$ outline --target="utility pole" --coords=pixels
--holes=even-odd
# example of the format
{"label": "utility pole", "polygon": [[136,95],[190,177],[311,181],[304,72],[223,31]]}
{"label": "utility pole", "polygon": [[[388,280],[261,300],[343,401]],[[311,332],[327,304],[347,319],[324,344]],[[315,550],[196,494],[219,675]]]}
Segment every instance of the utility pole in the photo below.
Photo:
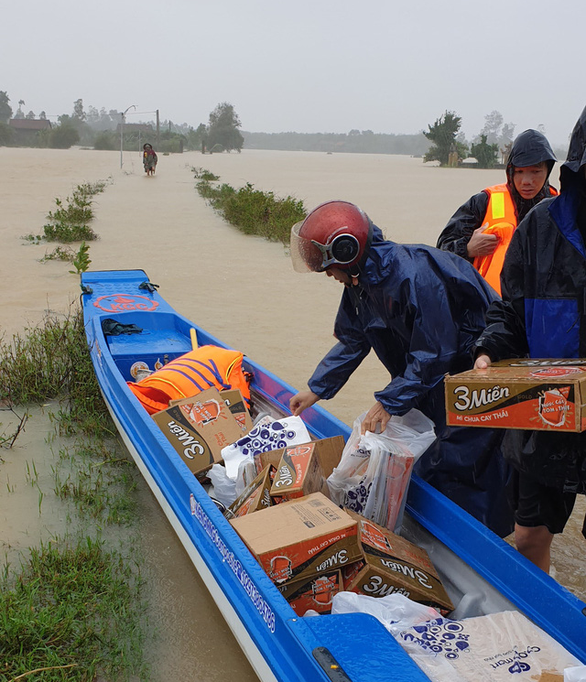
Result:
{"label": "utility pole", "polygon": [[157,149],[159,148],[160,144],[160,126],[159,111],[157,108],[156,113],[156,143]]}
{"label": "utility pole", "polygon": [[121,115],[120,141],[120,167],[122,170],[123,164],[123,133],[125,117],[126,113],[132,108],[136,109],[136,105],[130,105]]}

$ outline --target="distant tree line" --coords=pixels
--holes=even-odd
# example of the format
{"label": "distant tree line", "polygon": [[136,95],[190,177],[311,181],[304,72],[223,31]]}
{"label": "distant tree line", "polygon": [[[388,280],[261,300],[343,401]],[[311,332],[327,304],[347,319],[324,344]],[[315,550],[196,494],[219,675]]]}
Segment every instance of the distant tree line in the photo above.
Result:
{"label": "distant tree line", "polygon": [[[446,110],[427,130],[412,134],[398,134],[376,133],[371,130],[352,129],[347,133],[302,133],[290,132],[270,133],[241,131],[241,121],[232,104],[225,102],[218,104],[210,114],[207,124],[201,123],[195,128],[187,123],[179,124],[166,120],[160,122],[157,136],[155,121],[149,121],[139,124],[125,124],[124,135],[120,134],[122,112],[91,106],[85,111],[82,99],[75,100],[71,114],[59,115],[56,121],[38,131],[30,128],[19,133],[18,126],[9,125],[10,119],[27,119],[31,121],[47,121],[46,113],[42,110],[37,117],[33,111],[25,112],[25,100],[19,100],[17,111],[13,112],[7,92],[0,91],[0,146],[5,145],[67,148],[77,144],[104,150],[120,149],[121,138],[126,151],[140,150],[145,142],[157,142],[157,152],[180,152],[184,150],[199,150],[205,153],[240,151],[244,148],[295,151],[395,154],[423,157],[424,162],[437,161],[443,166],[457,166],[472,158],[479,168],[492,168],[505,163],[513,141],[515,123],[505,123],[502,114],[495,110],[485,116],[485,123],[481,131],[468,143],[461,130],[462,120],[455,112]],[[554,150],[559,159],[564,158],[566,150]],[[544,132],[542,125],[537,128]]]}
{"label": "distant tree line", "polygon": [[273,133],[251,132],[243,131],[244,145],[246,149],[268,149],[292,151],[339,152],[393,154],[423,156],[430,146],[423,133],[413,134],[391,134],[375,133],[370,130],[360,131],[355,129],[347,133],[303,133],[289,132]]}
{"label": "distant tree line", "polygon": [[[477,136],[468,144],[460,130],[462,121],[461,117],[452,111],[446,111],[432,124],[428,124],[428,130],[423,133],[431,144],[424,157],[424,162],[433,161],[439,161],[441,166],[457,166],[467,159],[473,159],[479,168],[491,168],[506,165],[511,150],[516,125],[511,123],[505,123],[502,114],[495,110],[485,116],[485,124]],[[558,159],[564,159],[567,150],[559,149],[554,151]],[[544,125],[539,125],[537,129],[545,135]]]}
{"label": "distant tree line", "polygon": [[[7,92],[0,90],[0,146],[20,146],[66,148],[77,144],[103,150],[115,150],[120,148],[121,137],[124,149],[128,151],[139,150],[145,142],[157,143],[157,152],[180,152],[184,150],[219,151],[241,151],[244,141],[239,129],[241,124],[233,106],[226,102],[221,103],[210,113],[208,125],[201,123],[196,129],[186,123],[178,124],[165,119],[159,123],[158,136],[155,121],[138,124],[125,122],[122,137],[120,131],[122,113],[117,110],[98,109],[92,105],[85,111],[82,99],[75,100],[71,114],[58,115],[55,121],[47,122],[46,112],[41,111],[38,116],[32,111],[25,113],[25,100],[19,100],[16,112],[14,112]],[[46,122],[47,126],[10,125],[11,119]]]}

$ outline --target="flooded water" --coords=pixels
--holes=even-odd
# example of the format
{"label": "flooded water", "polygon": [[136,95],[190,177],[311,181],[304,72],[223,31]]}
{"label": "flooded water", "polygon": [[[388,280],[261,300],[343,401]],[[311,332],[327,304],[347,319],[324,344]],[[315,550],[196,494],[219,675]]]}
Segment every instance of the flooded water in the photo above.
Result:
{"label": "flooded water", "polygon": [[[412,157],[243,150],[242,154],[203,155],[196,153],[160,157],[156,177],[145,177],[139,155],[125,152],[122,170],[119,152],[0,149],[0,180],[2,263],[5,284],[0,312],[0,330],[9,336],[39,322],[46,310],[63,311],[80,295],[78,278],[68,273],[69,264],[38,261],[52,247],[24,242],[23,235],[41,233],[47,212],[53,209],[55,197],[65,198],[79,183],[110,180],[103,194],[96,195],[94,229],[100,238],[90,245],[91,269],[142,268],[174,307],[207,330],[302,390],[318,361],[333,344],[333,323],[341,291],[338,283],[322,275],[294,273],[284,246],[245,236],[223,222],[196,192],[192,167],[206,168],[236,188],[249,182],[258,189],[303,200],[307,209],[329,199],[345,199],[359,204],[391,240],[434,244],[447,219],[464,200],[484,187],[504,180],[503,171],[434,168]],[[223,680],[235,675],[243,681],[256,679],[149,490],[141,484],[140,534],[158,638],[149,650],[155,682],[171,679]],[[34,542],[38,534],[58,532],[62,516],[49,508],[46,498],[39,516],[37,488],[26,481],[25,462],[35,461],[38,466],[48,457],[43,435],[48,427],[42,414],[36,414],[10,455],[0,451],[0,498],[9,502],[2,510],[2,547],[15,551]],[[581,497],[566,532],[554,540],[553,561],[559,582],[586,598],[585,544],[579,531],[586,507]],[[375,358],[368,358],[337,397],[323,405],[348,424],[373,404],[373,393],[387,383],[388,377]],[[7,495],[7,481],[19,478],[18,490]]]}

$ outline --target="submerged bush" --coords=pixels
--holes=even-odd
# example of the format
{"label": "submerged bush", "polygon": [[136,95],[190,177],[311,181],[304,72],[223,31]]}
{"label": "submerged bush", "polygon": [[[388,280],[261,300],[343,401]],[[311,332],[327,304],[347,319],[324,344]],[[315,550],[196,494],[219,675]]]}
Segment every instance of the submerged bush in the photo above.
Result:
{"label": "submerged bush", "polygon": [[193,168],[196,178],[203,178],[196,185],[198,193],[204,198],[221,214],[223,218],[246,234],[259,235],[271,241],[279,241],[288,245],[292,225],[305,218],[306,212],[302,201],[289,196],[285,198],[277,198],[273,192],[265,192],[255,189],[253,185],[249,183],[238,190],[224,183],[219,186],[212,185],[206,174],[212,175],[209,171]]}

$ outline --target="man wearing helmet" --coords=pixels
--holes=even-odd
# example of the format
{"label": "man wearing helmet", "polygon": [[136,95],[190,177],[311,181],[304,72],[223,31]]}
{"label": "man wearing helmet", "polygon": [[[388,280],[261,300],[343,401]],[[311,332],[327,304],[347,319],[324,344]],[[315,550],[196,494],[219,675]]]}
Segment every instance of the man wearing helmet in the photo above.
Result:
{"label": "man wearing helmet", "polygon": [[506,168],[507,183],[489,187],[474,195],[455,212],[442,232],[437,243],[438,248],[456,253],[473,264],[500,295],[500,275],[506,250],[517,225],[533,207],[543,199],[557,194],[557,190],[549,186],[548,179],[556,160],[549,143],[543,134],[536,130],[529,129],[517,136],[511,149]]}
{"label": "man wearing helmet", "polygon": [[393,379],[375,395],[376,402],[363,421],[363,429],[375,432],[379,425],[382,431],[392,415],[403,415],[413,408],[419,409],[435,423],[437,440],[419,460],[415,471],[422,477],[501,536],[512,531],[512,515],[504,488],[510,472],[500,453],[501,431],[460,427],[451,429],[446,427],[443,376],[472,368],[472,347],[485,325],[485,311],[497,295],[469,262],[455,255],[422,245],[401,245],[385,240],[381,232],[357,206],[343,201],[331,201],[317,207],[303,221],[292,227],[291,252],[294,268],[299,271],[323,272],[345,285],[335,324],[335,335],[338,342],[321,361],[308,383],[309,390],[300,392],[290,399],[292,413],[298,415],[319,400],[332,398],[343,386],[372,348]]}

